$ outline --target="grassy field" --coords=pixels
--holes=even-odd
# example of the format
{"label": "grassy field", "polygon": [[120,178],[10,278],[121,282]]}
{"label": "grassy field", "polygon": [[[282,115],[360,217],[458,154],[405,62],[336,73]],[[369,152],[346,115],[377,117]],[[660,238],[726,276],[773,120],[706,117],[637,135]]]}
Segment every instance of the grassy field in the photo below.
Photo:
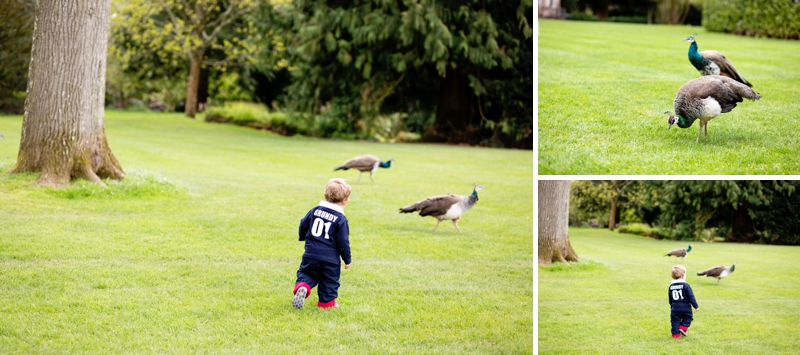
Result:
{"label": "grassy field", "polygon": [[[797,153],[800,139],[796,132],[800,130],[800,102],[796,97],[796,88],[800,86],[800,42],[760,38],[750,38],[709,32],[697,27],[540,20],[538,47],[538,173],[543,174],[796,174],[800,169],[800,157]],[[699,50],[714,49],[724,54],[764,98],[755,102],[746,100],[729,113],[721,115],[709,122],[708,137],[695,144],[698,124],[683,130],[676,126],[668,130],[666,110],[672,111],[676,92],[685,83],[700,76],[687,57],[689,44],[682,39],[696,32]]]}
{"label": "grassy field", "polygon": [[[800,334],[796,331],[800,320],[800,270],[797,266],[800,258],[800,247],[714,243],[710,244],[694,242],[692,250],[684,261],[662,256],[668,251],[688,245],[683,242],[658,240],[595,229],[570,229],[570,242],[581,258],[580,263],[569,266],[538,267],[538,348],[540,353],[617,354],[800,354]],[[688,338],[672,339],[670,335],[669,309],[667,289],[671,280],[670,269],[677,263],[687,267],[687,281],[694,291],[700,310],[695,312]],[[736,260],[736,270],[718,285],[716,279],[697,276],[698,272],[717,265],[731,265]]]}
{"label": "grassy field", "polygon": [[[110,145],[129,175],[122,183],[110,182],[107,191],[82,181],[63,189],[31,187],[36,175],[6,175],[17,155],[21,125],[20,116],[0,116],[0,208],[0,353],[124,353],[151,354],[242,353],[277,354],[315,353],[380,354],[523,354],[532,352],[532,177],[532,152],[419,144],[384,144],[288,137],[236,126],[209,124],[172,114],[109,112],[106,125]],[[291,293],[304,244],[296,240],[299,219],[321,200],[325,184],[333,177],[346,177],[354,189],[346,211],[350,224],[354,266],[343,272],[338,309],[318,310],[316,288],[303,310],[291,308]],[[473,181],[485,186],[479,203],[460,220],[461,234],[448,222],[432,235],[435,219],[399,214],[397,208],[432,195],[445,193],[470,194]],[[398,160],[390,168],[377,171],[373,185],[367,175],[356,185],[357,171],[331,171],[348,158],[367,153]]]}

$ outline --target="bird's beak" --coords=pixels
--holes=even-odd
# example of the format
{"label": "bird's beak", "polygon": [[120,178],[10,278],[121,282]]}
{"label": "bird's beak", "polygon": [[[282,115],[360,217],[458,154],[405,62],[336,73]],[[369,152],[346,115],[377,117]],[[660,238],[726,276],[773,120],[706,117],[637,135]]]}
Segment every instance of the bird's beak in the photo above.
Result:
{"label": "bird's beak", "polygon": [[672,128],[670,127],[672,127],[674,123],[671,123],[670,121],[668,128],[668,130]]}

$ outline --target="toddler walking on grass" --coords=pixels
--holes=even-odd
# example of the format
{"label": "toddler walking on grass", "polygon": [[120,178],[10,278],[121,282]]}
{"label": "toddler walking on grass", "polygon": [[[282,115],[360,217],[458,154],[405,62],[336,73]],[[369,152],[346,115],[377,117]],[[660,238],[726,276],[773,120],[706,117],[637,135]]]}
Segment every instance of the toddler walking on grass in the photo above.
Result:
{"label": "toddler walking on grass", "polygon": [[310,210],[302,219],[299,226],[299,241],[305,241],[305,249],[297,276],[292,303],[293,307],[298,309],[303,307],[305,299],[310,295],[310,290],[318,284],[318,307],[323,308],[337,307],[336,300],[338,296],[339,281],[341,270],[340,256],[345,264],[345,269],[349,269],[351,262],[351,256],[349,240],[349,225],[344,213],[344,208],[349,200],[351,189],[344,179],[331,179],[326,186],[324,196],[325,200]]}
{"label": "toddler walking on grass", "polygon": [[688,329],[693,319],[692,307],[699,311],[699,307],[696,301],[692,290],[688,283],[685,282],[686,268],[680,265],[675,265],[672,269],[672,276],[673,280],[670,285],[669,290],[669,303],[671,307],[671,332],[673,338],[679,338],[682,336],[687,336]]}

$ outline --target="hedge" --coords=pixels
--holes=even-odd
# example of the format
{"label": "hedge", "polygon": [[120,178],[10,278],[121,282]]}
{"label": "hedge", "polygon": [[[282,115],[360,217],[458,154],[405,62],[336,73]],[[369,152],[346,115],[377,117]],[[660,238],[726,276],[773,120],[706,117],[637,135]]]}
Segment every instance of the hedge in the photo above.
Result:
{"label": "hedge", "polygon": [[707,0],[703,6],[703,16],[702,23],[706,30],[716,32],[727,32],[746,36],[779,38],[784,39],[800,39],[800,2],[789,0]]}

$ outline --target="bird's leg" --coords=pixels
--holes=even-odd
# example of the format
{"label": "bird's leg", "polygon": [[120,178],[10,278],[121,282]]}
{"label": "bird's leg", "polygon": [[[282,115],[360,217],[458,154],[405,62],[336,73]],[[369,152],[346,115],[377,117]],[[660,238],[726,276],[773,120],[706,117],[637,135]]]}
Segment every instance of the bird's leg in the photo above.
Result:
{"label": "bird's leg", "polygon": [[707,136],[707,122],[704,126],[704,132],[705,132],[704,134],[706,138]]}
{"label": "bird's leg", "polygon": [[441,220],[439,219],[437,219],[437,223],[433,231],[434,233],[438,227],[439,223],[440,225]]}
{"label": "bird's leg", "polygon": [[374,185],[373,175],[373,171],[370,171],[370,179]]}
{"label": "bird's leg", "polygon": [[699,127],[699,131],[697,136],[696,143],[699,143],[700,136],[703,131],[703,127],[702,122]]}
{"label": "bird's leg", "polygon": [[460,232],[460,228],[458,227],[457,222],[460,219],[458,218],[457,218],[453,220],[453,223],[455,227],[458,231],[459,232]]}
{"label": "bird's leg", "polygon": [[363,172],[361,171],[359,171],[359,175],[357,183],[360,183],[360,179]]}

